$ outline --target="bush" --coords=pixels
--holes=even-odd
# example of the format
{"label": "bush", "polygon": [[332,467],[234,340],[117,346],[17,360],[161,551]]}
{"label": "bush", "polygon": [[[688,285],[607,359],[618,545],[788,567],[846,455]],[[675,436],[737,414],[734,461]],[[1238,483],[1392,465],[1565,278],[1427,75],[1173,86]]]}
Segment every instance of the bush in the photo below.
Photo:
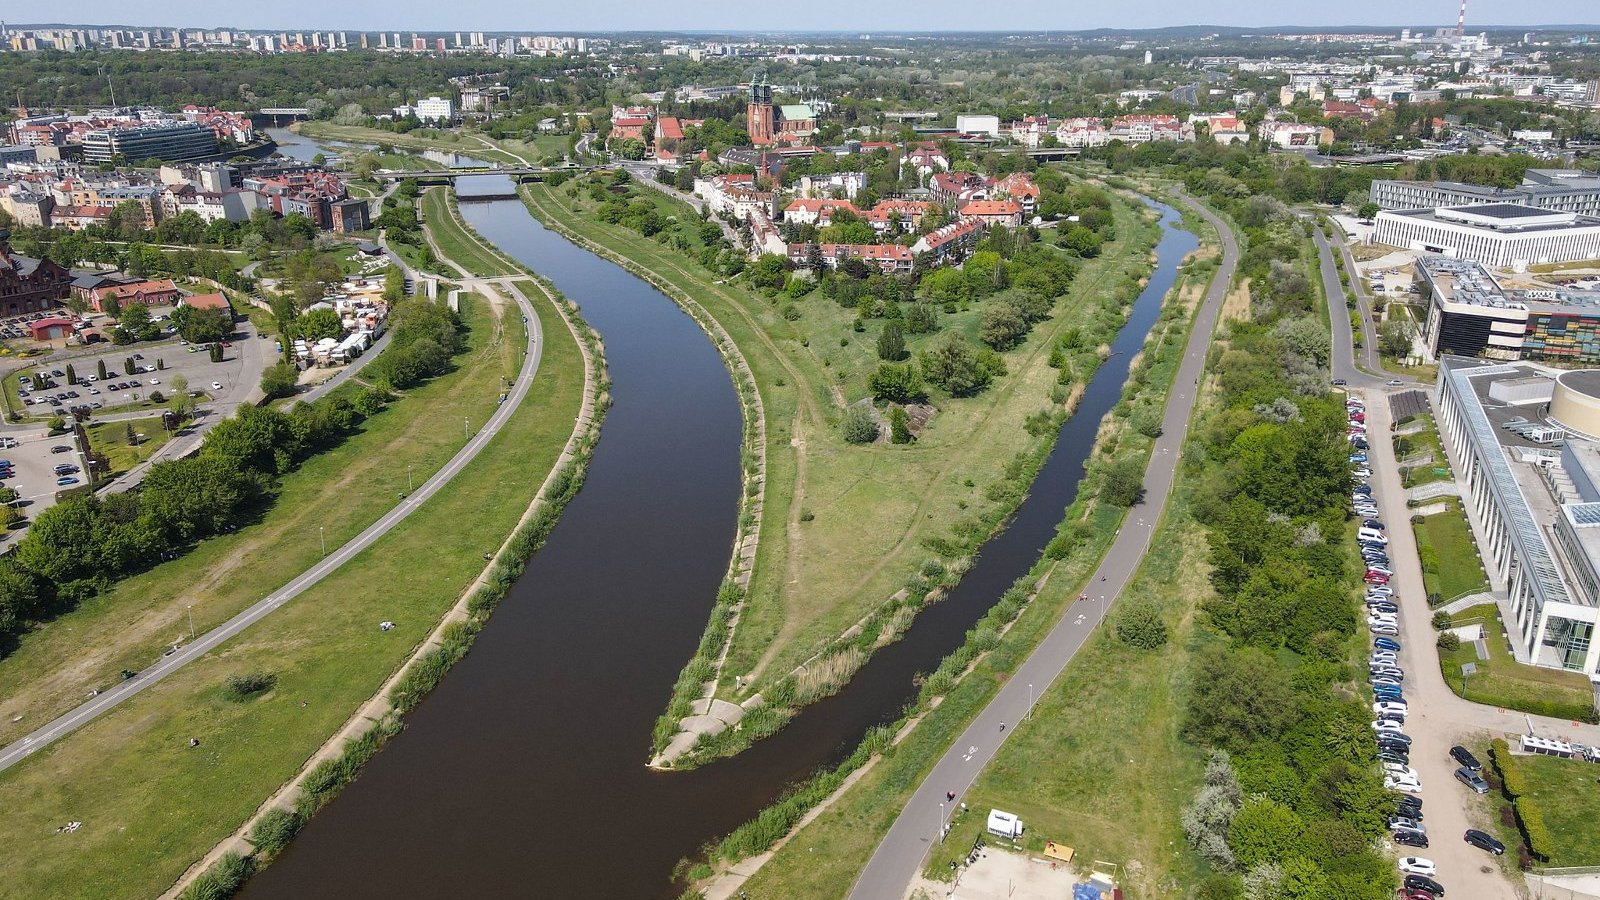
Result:
{"label": "bush", "polygon": [[232,675],[227,678],[224,693],[225,698],[234,702],[242,702],[256,695],[270,690],[275,684],[275,675],[262,672],[249,673]]}
{"label": "bush", "polygon": [[846,412],[842,426],[843,437],[846,441],[853,444],[866,444],[875,440],[879,432],[879,426],[873,412],[869,407],[858,405],[852,407]]}
{"label": "bush", "polygon": [[1140,459],[1130,457],[1111,464],[1105,471],[1100,491],[1100,499],[1111,505],[1126,508],[1134,505],[1142,499],[1144,492],[1143,479],[1144,467]]}
{"label": "bush", "polygon": [[269,857],[277,855],[288,845],[303,824],[303,820],[297,812],[275,806],[262,815],[248,833],[248,840],[256,847],[257,851]]}
{"label": "bush", "polygon": [[193,881],[179,894],[179,900],[227,900],[238,891],[253,872],[254,866],[252,860],[235,852],[229,852]]}
{"label": "bush", "polygon": [[1116,626],[1116,633],[1119,639],[1132,646],[1148,650],[1158,649],[1166,644],[1168,639],[1168,630],[1166,625],[1149,605],[1136,605],[1119,616]]}
{"label": "bush", "polygon": [[1461,645],[1461,641],[1458,635],[1453,632],[1444,632],[1439,635],[1437,643],[1439,649],[1449,652],[1457,651]]}
{"label": "bush", "polygon": [[903,407],[895,406],[890,409],[889,418],[892,442],[896,444],[907,444],[911,442],[913,437],[909,427],[909,416]]}
{"label": "bush", "polygon": [[278,363],[264,370],[262,375],[260,385],[263,392],[269,400],[292,396],[296,392],[298,373],[293,365],[286,363]]}
{"label": "bush", "polygon": [[1437,630],[1442,630],[1451,627],[1452,620],[1450,615],[1443,611],[1438,611],[1433,616],[1431,620],[1432,627]]}

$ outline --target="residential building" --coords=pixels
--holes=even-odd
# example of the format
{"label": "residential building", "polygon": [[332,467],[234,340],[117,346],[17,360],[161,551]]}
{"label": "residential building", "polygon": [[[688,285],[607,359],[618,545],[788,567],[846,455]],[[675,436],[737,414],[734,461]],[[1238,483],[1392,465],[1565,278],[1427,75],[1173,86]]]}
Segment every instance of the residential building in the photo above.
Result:
{"label": "residential building", "polygon": [[816,248],[824,264],[829,268],[837,268],[848,260],[857,259],[864,264],[876,267],[886,274],[906,274],[912,271],[914,264],[914,252],[912,248],[896,244],[844,244],[828,243],[818,244],[792,243],[787,245],[786,251],[790,261],[799,266],[810,266],[812,247]]}
{"label": "residential building", "polygon": [[867,179],[865,172],[841,172],[822,175],[804,175],[799,178],[795,187],[798,194],[802,197],[827,197],[839,196],[852,201],[865,188]]}
{"label": "residential building", "polygon": [[1033,181],[1030,174],[1023,171],[1007,175],[995,182],[991,189],[992,196],[997,199],[1009,199],[1017,202],[1025,216],[1032,216],[1035,212],[1038,200],[1041,195],[1041,190]]}
{"label": "residential building", "polygon": [[985,191],[988,186],[987,180],[978,175],[968,172],[951,171],[938,173],[933,176],[929,186],[935,201],[947,207],[953,207],[959,199],[987,199],[986,195],[982,197],[972,196],[975,192]]}
{"label": "residential building", "polygon": [[883,200],[864,214],[863,218],[881,235],[897,228],[904,232],[913,232],[920,228],[922,220],[933,204],[923,201],[892,200]]}
{"label": "residential building", "polygon": [[638,117],[622,117],[611,120],[611,129],[608,141],[636,140],[645,144],[648,140],[646,132],[654,127],[650,117],[640,116]]}
{"label": "residential building", "polygon": [[1048,116],[1044,115],[1028,116],[1021,120],[1011,124],[1009,128],[1009,134],[1012,140],[1030,148],[1038,148],[1046,135],[1050,133]]}
{"label": "residential building", "polygon": [[727,213],[740,220],[747,220],[753,212],[760,212],[770,218],[774,213],[775,195],[769,191],[760,191],[755,188],[755,175],[726,174],[695,180],[695,194],[706,200],[709,210],[716,215]]}
{"label": "residential building", "polygon": [[1100,147],[1110,142],[1111,136],[1101,120],[1096,118],[1073,118],[1064,120],[1057,126],[1055,134],[1058,144],[1063,147],[1072,148]]}
{"label": "residential building", "polygon": [[0,228],[0,314],[8,316],[54,308],[69,296],[72,275],[67,269],[48,259],[41,259],[14,254],[9,244],[9,231]]}
{"label": "residential building", "polygon": [[965,219],[977,220],[985,225],[1006,227],[1012,229],[1020,228],[1023,220],[1023,210],[1021,204],[1014,200],[972,200],[959,207],[959,214]]}
{"label": "residential building", "polygon": [[109,311],[108,307],[124,308],[132,304],[155,306],[174,304],[182,295],[171,279],[140,281],[103,287],[90,292],[89,303],[94,311],[102,313]]}
{"label": "residential building", "polygon": [[367,201],[356,198],[347,198],[342,200],[334,201],[329,204],[330,218],[330,230],[339,233],[348,233],[364,231],[370,229],[369,207]]}
{"label": "residential building", "polygon": [[942,227],[922,236],[911,248],[914,255],[929,254],[931,259],[936,263],[959,259],[976,241],[982,230],[981,223],[975,219],[962,219],[954,223]]}
{"label": "residential building", "polygon": [[804,225],[813,225],[820,228],[829,226],[836,212],[844,211],[858,218],[862,218],[862,213],[850,201],[822,198],[800,198],[792,201],[783,210],[782,217],[785,222]]}
{"label": "residential building", "polygon": [[1376,218],[1373,240],[1382,244],[1476,261],[1492,267],[1523,270],[1530,265],[1600,259],[1600,219],[1512,203],[1494,203],[1432,209],[1381,211]]}
{"label": "residential building", "polygon": [[1109,134],[1110,138],[1133,144],[1146,143],[1154,141],[1171,141],[1180,142],[1192,140],[1193,132],[1176,115],[1127,115],[1113,118]]}

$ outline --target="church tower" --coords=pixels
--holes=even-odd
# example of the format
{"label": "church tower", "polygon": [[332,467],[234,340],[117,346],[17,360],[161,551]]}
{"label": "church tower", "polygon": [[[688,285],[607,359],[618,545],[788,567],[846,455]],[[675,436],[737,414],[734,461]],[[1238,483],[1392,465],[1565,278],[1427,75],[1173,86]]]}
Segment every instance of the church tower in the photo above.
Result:
{"label": "church tower", "polygon": [[752,76],[747,107],[747,132],[753,144],[759,146],[775,143],[776,118],[772,98],[772,89],[766,78],[765,72]]}

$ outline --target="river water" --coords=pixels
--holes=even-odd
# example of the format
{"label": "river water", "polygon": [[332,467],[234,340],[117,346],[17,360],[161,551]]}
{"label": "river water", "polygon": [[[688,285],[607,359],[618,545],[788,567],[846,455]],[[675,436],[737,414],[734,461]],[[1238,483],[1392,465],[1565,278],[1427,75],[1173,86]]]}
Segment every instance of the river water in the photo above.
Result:
{"label": "river water", "polygon": [[[1155,321],[1180,259],[1198,244],[1164,205],[1158,266],[1030,492],[1008,528],[985,545],[980,559],[949,597],[923,612],[903,640],[879,651],[844,691],[805,710],[782,732],[737,756],[691,772],[663,773],[646,769],[651,727],[698,640],[728,560],[738,506],[740,417],[731,382],[711,344],[690,318],[647,283],[542,228],[517,201],[463,202],[462,213],[483,236],[557,284],[604,337],[615,403],[607,416],[586,484],[463,661],[407,720],[407,727],[242,895],[247,898],[561,897],[670,898],[678,893],[670,878],[674,863],[751,817],[796,780],[842,759],[870,726],[892,720],[916,692],[912,680],[960,644],[967,629],[1038,556],[1071,500],[1102,416],[1118,401],[1130,361]],[[461,189],[503,194],[506,178],[486,175]]]}

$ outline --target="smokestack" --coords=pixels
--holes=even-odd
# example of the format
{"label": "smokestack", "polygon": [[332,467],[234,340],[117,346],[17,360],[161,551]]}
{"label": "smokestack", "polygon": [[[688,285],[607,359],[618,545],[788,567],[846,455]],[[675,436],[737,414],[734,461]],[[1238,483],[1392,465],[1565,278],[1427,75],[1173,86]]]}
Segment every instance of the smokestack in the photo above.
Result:
{"label": "smokestack", "polygon": [[1464,36],[1464,24],[1467,5],[1467,0],[1462,0],[1458,16],[1458,23],[1455,30],[1455,34],[1458,38]]}

